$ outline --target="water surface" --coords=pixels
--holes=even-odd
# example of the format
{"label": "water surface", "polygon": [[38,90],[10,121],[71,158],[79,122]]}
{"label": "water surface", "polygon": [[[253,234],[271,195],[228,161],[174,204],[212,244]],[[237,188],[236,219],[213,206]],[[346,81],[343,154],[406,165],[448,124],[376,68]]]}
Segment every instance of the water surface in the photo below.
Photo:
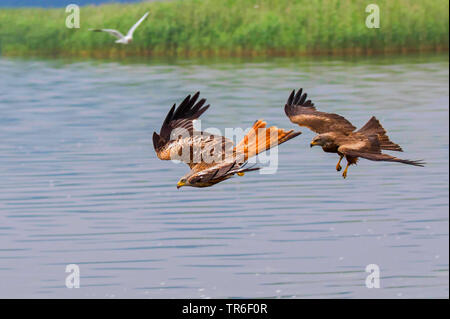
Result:
{"label": "water surface", "polygon": [[[120,63],[112,61],[55,61],[0,59],[0,286],[0,297],[63,298],[212,298],[225,297],[340,298],[449,298],[448,147],[449,64],[448,55],[399,58],[374,58],[356,60],[299,58],[244,61],[201,61]],[[400,144],[405,151],[402,156],[409,159],[426,159],[426,168],[361,160],[358,166],[351,167],[346,181],[334,170],[338,157],[308,146],[314,134],[304,127],[302,135],[280,147],[278,172],[272,175],[248,174],[205,189],[184,188],[176,190],[176,181],[189,170],[186,165],[157,160],[150,140],[172,104],[199,90],[212,106],[203,116],[202,128],[248,127],[259,117],[281,127],[298,129],[284,116],[283,105],[291,90],[303,86],[321,110],[340,113],[359,128],[373,115],[380,119],[393,141]],[[65,266],[74,263],[80,266],[81,289],[66,289]],[[368,289],[365,285],[367,264],[378,264],[381,270],[381,289]]]}

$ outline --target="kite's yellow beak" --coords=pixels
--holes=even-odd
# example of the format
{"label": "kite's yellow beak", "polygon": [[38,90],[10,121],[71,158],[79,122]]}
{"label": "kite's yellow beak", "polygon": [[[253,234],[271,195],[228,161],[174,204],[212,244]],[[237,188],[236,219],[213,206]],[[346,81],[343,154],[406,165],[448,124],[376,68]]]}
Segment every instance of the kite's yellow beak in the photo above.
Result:
{"label": "kite's yellow beak", "polygon": [[310,148],[311,147],[318,145],[320,145],[314,141],[313,140],[310,144]]}
{"label": "kite's yellow beak", "polygon": [[177,189],[178,189],[186,184],[185,182],[181,181],[180,180],[177,184]]}

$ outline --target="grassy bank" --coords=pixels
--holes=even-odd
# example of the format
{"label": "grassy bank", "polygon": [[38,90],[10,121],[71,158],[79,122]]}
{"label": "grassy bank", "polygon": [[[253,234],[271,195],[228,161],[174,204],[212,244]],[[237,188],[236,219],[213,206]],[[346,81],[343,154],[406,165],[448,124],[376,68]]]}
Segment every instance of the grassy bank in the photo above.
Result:
{"label": "grassy bank", "polygon": [[[265,55],[344,54],[363,54],[418,51],[447,51],[449,44],[449,2],[445,0],[400,0],[396,1],[382,0],[373,1],[351,0],[176,0],[167,2],[152,2],[133,4],[117,4],[81,7],[81,29],[66,29],[65,24],[66,14],[64,9],[0,9],[0,49],[2,55],[124,56],[129,55],[186,55],[197,56],[222,55],[226,56]],[[97,27],[115,28],[124,33],[148,10],[150,15],[135,32],[134,42],[127,46],[116,45],[113,38],[107,34],[89,32],[88,28]],[[380,6],[380,29],[368,29],[365,24],[367,14],[364,9],[371,2]]]}

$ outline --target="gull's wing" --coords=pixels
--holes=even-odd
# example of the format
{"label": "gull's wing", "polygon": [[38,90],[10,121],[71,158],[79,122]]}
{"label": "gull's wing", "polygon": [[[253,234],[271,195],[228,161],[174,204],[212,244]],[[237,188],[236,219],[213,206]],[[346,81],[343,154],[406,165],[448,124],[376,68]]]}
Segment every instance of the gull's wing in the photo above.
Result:
{"label": "gull's wing", "polygon": [[89,31],[98,32],[104,32],[108,33],[113,36],[119,39],[120,39],[124,38],[123,34],[122,34],[118,31],[114,29],[89,29]]}
{"label": "gull's wing", "polygon": [[356,129],[350,122],[343,117],[337,114],[328,113],[317,111],[310,99],[306,101],[307,95],[306,93],[302,95],[302,88],[296,94],[294,89],[286,102],[285,111],[291,122],[298,124],[300,126],[304,126],[319,134],[330,132],[341,132],[345,134],[352,132]]}
{"label": "gull's wing", "polygon": [[140,20],[139,20],[131,27],[126,36],[131,37],[132,37],[133,34],[136,29],[148,15],[150,13],[148,12],[147,12],[143,15],[145,16],[142,16]]}

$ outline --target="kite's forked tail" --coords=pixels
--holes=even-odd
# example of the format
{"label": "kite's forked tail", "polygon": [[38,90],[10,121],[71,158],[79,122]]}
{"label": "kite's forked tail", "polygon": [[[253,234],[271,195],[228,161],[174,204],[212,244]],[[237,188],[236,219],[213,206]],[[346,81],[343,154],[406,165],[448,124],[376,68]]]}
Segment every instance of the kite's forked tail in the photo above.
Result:
{"label": "kite's forked tail", "polygon": [[262,120],[256,121],[251,129],[237,145],[234,150],[236,156],[243,155],[243,161],[246,161],[250,158],[258,154],[283,143],[301,134],[301,132],[294,132],[294,130],[286,131],[283,129],[278,128],[274,126],[266,128],[266,122]]}

